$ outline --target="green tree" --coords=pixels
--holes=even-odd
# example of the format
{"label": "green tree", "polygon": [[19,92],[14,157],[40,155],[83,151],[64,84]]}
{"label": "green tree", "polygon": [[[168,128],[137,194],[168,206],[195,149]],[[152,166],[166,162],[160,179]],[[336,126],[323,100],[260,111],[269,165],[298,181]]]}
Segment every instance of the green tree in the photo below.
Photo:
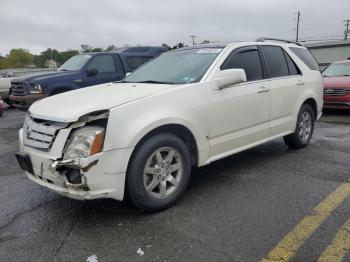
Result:
{"label": "green tree", "polygon": [[185,47],[185,45],[184,44],[180,42],[181,43],[179,43],[171,48],[172,49],[176,49]]}
{"label": "green tree", "polygon": [[168,48],[168,50],[171,50],[171,48],[168,44],[164,43],[160,46]]}
{"label": "green tree", "polygon": [[103,51],[102,48],[93,48],[88,52],[102,52]]}
{"label": "green tree", "polygon": [[204,40],[200,43],[203,44],[209,44],[211,42],[208,40]]}
{"label": "green tree", "polygon": [[74,56],[79,54],[79,51],[77,50],[68,50],[66,51],[60,52],[58,56],[58,58],[56,62],[60,65],[61,65],[67,61],[69,59]]}
{"label": "green tree", "polygon": [[39,56],[34,56],[34,61],[36,66],[41,68],[45,67],[45,65],[46,61],[52,59],[55,61],[57,61],[59,57],[59,53],[58,50],[49,48],[42,52],[41,52]]}
{"label": "green tree", "polygon": [[30,54],[28,50],[23,49],[19,48],[21,49],[12,49],[9,54],[6,58],[9,67],[10,66],[12,68],[17,68],[26,67],[33,64],[34,60],[34,56],[31,54]]}
{"label": "green tree", "polygon": [[11,68],[11,67],[8,61],[5,57],[1,57],[3,58],[0,58],[0,69],[7,69]]}
{"label": "green tree", "polygon": [[115,45],[109,45],[106,49],[106,51],[112,51],[117,48],[116,47]]}

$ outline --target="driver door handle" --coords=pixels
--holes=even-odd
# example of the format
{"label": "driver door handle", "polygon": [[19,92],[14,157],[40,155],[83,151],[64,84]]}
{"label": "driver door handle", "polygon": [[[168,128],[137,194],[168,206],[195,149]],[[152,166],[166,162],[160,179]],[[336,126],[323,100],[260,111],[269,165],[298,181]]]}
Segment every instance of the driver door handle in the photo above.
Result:
{"label": "driver door handle", "polygon": [[270,89],[265,86],[261,86],[260,88],[259,86],[259,89],[257,93],[266,93],[270,91]]}

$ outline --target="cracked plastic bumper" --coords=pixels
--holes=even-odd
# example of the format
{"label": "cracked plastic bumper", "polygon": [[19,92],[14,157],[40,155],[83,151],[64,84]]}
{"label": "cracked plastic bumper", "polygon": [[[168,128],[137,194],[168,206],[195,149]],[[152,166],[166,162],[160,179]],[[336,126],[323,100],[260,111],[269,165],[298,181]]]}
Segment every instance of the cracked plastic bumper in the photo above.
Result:
{"label": "cracked plastic bumper", "polygon": [[[124,195],[125,177],[128,161],[133,148],[129,148],[104,151],[88,158],[63,161],[56,155],[25,146],[22,139],[22,129],[19,133],[20,148],[20,152],[29,156],[31,162],[33,167],[33,174],[25,172],[28,178],[40,185],[50,189],[60,194],[71,198],[85,200],[101,198],[110,198],[123,201]],[[70,168],[79,170],[81,177],[81,183],[77,184],[73,184],[68,181],[65,173],[61,171],[59,167]],[[59,143],[63,141],[55,141],[55,143]]]}

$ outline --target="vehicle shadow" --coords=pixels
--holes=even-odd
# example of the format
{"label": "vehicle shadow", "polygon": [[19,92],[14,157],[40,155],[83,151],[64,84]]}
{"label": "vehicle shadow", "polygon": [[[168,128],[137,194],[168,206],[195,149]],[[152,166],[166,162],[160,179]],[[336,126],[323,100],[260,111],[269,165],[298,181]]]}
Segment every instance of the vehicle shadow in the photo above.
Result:
{"label": "vehicle shadow", "polygon": [[346,116],[350,116],[350,107],[349,110],[345,110],[333,109],[323,109],[323,114],[327,115],[331,115]]}
{"label": "vehicle shadow", "polygon": [[[180,209],[182,204],[198,198],[201,194],[205,194],[209,191],[215,195],[215,191],[220,192],[220,187],[227,185],[234,187],[239,185],[242,179],[248,179],[255,174],[264,170],[264,165],[271,160],[285,156],[286,153],[293,153],[294,151],[287,148],[281,140],[276,140],[271,142],[225,158],[214,162],[211,164],[203,167],[193,168],[191,178],[187,189],[183,198],[178,201],[174,206]],[[84,202],[87,208],[95,210],[98,213],[109,213],[114,214],[117,216],[121,215],[138,216],[148,216],[152,214],[144,213],[135,209],[128,204],[127,200],[122,202],[108,199],[102,199],[100,200],[96,200]]]}
{"label": "vehicle shadow", "polygon": [[350,110],[346,110],[328,109],[324,109],[322,113],[324,113],[323,114],[320,120],[322,122],[330,123],[343,124],[350,124]]}

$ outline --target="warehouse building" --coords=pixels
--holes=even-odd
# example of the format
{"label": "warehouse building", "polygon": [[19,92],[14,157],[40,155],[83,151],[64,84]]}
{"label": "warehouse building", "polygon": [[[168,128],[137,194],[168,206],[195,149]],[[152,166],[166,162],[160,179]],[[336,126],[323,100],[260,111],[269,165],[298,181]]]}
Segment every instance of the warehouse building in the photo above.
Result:
{"label": "warehouse building", "polygon": [[321,68],[323,68],[331,63],[336,61],[345,60],[350,58],[350,40],[339,40],[335,41],[312,42],[302,43],[302,44],[309,49],[316,59],[319,64]]}

